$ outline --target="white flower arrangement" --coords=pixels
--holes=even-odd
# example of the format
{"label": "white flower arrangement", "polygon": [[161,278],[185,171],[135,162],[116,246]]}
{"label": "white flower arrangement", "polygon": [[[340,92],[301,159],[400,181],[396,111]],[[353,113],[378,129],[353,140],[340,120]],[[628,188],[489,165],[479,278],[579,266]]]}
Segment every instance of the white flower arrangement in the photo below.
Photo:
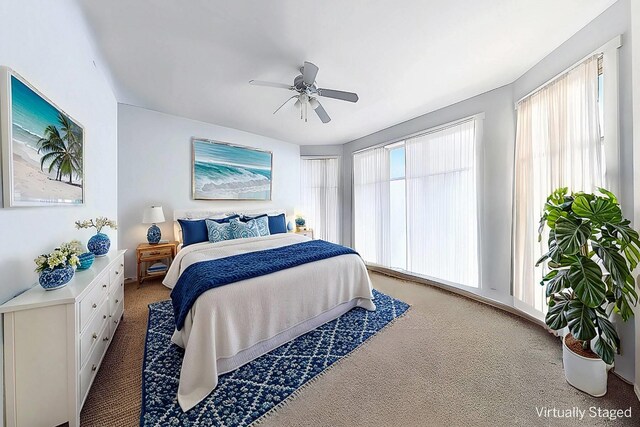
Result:
{"label": "white flower arrangement", "polygon": [[117,229],[117,225],[116,222],[105,217],[97,217],[94,223],[94,219],[87,220],[81,221],[79,220],[75,222],[76,229],[81,229],[96,228],[98,234],[101,232],[102,228],[106,226],[112,229]]}
{"label": "white flower arrangement", "polygon": [[68,265],[75,267],[80,263],[78,256],[83,250],[81,243],[77,240],[72,241],[67,243],[63,243],[51,253],[38,256],[34,261],[37,267],[35,271],[40,273],[46,269],[53,269],[59,267],[64,267]]}

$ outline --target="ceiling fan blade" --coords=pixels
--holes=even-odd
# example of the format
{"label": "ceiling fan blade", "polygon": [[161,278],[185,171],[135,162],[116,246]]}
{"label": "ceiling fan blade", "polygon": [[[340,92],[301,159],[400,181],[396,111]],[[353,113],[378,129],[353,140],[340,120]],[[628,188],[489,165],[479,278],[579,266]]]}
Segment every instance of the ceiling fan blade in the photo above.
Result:
{"label": "ceiling fan blade", "polygon": [[315,111],[318,116],[323,123],[328,123],[332,120],[331,119],[323,107],[319,102],[318,105],[315,109]]}
{"label": "ceiling fan blade", "polygon": [[251,80],[250,79],[249,84],[259,86],[272,87],[277,88],[281,88],[291,90],[295,89],[293,87],[293,86],[285,84],[256,80]]}
{"label": "ceiling fan blade", "polygon": [[273,112],[274,115],[283,107],[287,104],[290,100],[298,97],[298,95],[293,95],[293,96],[289,98],[279,107]]}
{"label": "ceiling fan blade", "polygon": [[357,102],[359,98],[357,94],[355,93],[343,91],[320,88],[316,90],[319,96],[320,96],[342,100],[352,102]]}
{"label": "ceiling fan blade", "polygon": [[303,80],[306,86],[310,86],[314,84],[319,68],[315,64],[305,61],[303,68]]}

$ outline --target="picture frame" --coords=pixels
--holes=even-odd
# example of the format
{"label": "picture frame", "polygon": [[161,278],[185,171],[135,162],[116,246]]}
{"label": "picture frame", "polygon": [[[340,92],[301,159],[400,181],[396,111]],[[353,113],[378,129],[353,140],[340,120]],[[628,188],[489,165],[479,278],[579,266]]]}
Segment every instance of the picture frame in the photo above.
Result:
{"label": "picture frame", "polygon": [[85,201],[84,169],[85,165],[85,129],[79,122],[63,110],[16,72],[7,67],[0,67],[0,136],[2,151],[3,207],[55,206],[74,206],[83,205]]}
{"label": "picture frame", "polygon": [[192,196],[194,200],[245,200],[268,201],[272,200],[272,181],[273,155],[271,151],[202,138],[192,137]]}

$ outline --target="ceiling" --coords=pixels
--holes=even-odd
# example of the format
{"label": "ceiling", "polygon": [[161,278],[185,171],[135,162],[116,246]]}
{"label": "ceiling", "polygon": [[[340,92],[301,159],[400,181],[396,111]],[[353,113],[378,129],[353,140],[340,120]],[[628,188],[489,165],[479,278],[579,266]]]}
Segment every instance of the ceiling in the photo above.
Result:
{"label": "ceiling", "polygon": [[[298,0],[248,1],[179,0],[78,0],[86,15],[113,80],[116,96],[119,102],[255,133],[302,145],[344,143],[442,107],[512,82],[611,5],[616,0],[405,0],[401,1],[333,0],[314,1]],[[247,81],[255,79],[291,84],[304,60],[314,62],[320,69],[317,79],[319,87],[357,92],[361,100],[356,104],[325,98],[319,98],[333,121],[323,125],[314,113],[305,124],[292,102],[275,115],[271,113],[293,93],[280,89],[250,86]]]}

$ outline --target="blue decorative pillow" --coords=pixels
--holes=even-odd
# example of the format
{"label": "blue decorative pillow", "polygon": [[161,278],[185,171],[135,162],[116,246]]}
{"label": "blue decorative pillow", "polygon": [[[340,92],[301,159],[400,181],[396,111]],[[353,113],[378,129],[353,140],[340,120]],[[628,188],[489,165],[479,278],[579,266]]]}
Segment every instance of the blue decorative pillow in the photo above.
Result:
{"label": "blue decorative pillow", "polygon": [[215,220],[207,219],[206,222],[206,227],[208,231],[208,240],[213,243],[233,239],[233,234],[230,226],[230,222],[223,222],[221,223]]}
{"label": "blue decorative pillow", "polygon": [[182,235],[183,247],[196,243],[204,242],[208,240],[208,233],[206,224],[204,220],[189,220],[177,219],[180,225],[182,230]]}
{"label": "blue decorative pillow", "polygon": [[255,217],[242,216],[241,221],[246,223],[250,220],[255,220],[258,227],[259,232],[259,236],[266,236],[270,235],[268,216],[267,214],[263,214]]}
{"label": "blue decorative pillow", "polygon": [[[207,225],[204,219],[192,220],[178,219],[182,232],[183,247],[196,243],[205,242],[209,240],[209,234]],[[239,218],[239,215],[232,215],[225,218],[219,219],[209,219],[218,223],[227,223],[232,219]]]}
{"label": "blue decorative pillow", "polygon": [[232,237],[234,239],[243,238],[260,237],[260,232],[256,220],[252,219],[246,222],[241,222],[238,218],[232,219],[229,223],[229,227],[231,231]]}
{"label": "blue decorative pillow", "polygon": [[284,213],[276,216],[268,216],[268,223],[270,234],[287,233],[286,220]]}

